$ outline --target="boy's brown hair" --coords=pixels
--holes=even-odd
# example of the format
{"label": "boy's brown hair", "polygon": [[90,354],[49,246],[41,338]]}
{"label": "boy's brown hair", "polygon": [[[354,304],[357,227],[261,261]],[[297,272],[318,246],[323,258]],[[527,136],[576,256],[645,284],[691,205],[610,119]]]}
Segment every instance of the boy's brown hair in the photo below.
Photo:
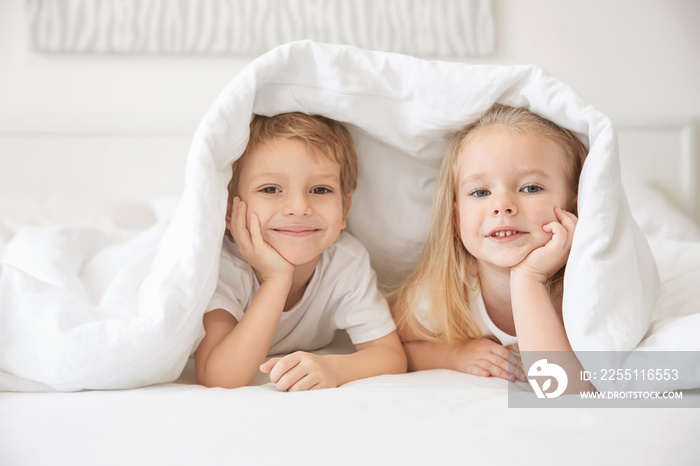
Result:
{"label": "boy's brown hair", "polygon": [[250,135],[248,143],[243,153],[232,165],[232,177],[228,187],[228,203],[232,203],[237,191],[237,185],[242,165],[250,154],[258,148],[277,138],[289,138],[298,140],[306,144],[310,152],[315,155],[329,158],[337,162],[340,167],[340,177],[341,191],[344,207],[348,206],[349,198],[356,188],[358,174],[357,157],[351,135],[345,127],[337,121],[318,115],[309,115],[297,112],[276,115],[271,117],[255,115],[250,125]]}

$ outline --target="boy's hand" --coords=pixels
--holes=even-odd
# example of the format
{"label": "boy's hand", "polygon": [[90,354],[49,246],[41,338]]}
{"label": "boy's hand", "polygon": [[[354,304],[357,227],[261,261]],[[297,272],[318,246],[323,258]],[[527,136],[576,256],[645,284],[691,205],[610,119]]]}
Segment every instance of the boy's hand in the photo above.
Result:
{"label": "boy's hand", "polygon": [[487,338],[480,338],[466,343],[459,348],[453,358],[450,366],[456,370],[472,375],[487,377],[497,377],[513,382],[517,379],[522,382],[526,381],[525,374],[519,366],[517,357],[513,354],[505,347]]}
{"label": "boy's hand", "polygon": [[236,195],[233,201],[230,230],[242,256],[255,270],[259,272],[263,281],[276,277],[290,278],[294,270],[294,266],[285,259],[263,239],[258,217],[254,214],[247,215],[247,204]]}
{"label": "boy's hand", "polygon": [[552,222],[547,224],[542,227],[545,232],[552,233],[552,237],[545,245],[534,250],[520,263],[510,269],[519,273],[523,273],[536,280],[544,283],[562,267],[566,262],[568,258],[577,221],[577,217],[573,214],[556,207],[554,212],[559,222]]}
{"label": "boy's hand", "polygon": [[299,351],[283,357],[275,357],[260,365],[261,372],[270,374],[270,378],[278,391],[302,391],[315,389],[334,388],[338,386],[335,363],[329,358]]}

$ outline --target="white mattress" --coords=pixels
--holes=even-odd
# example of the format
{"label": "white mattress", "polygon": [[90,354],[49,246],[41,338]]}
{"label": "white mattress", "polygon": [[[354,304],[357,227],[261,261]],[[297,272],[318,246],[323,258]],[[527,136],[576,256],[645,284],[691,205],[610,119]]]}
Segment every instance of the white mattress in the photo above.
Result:
{"label": "white mattress", "polygon": [[67,393],[0,393],[0,462],[4,465],[44,465],[265,464],[512,464],[535,465],[544,464],[697,465],[700,458],[700,416],[696,409],[515,409],[507,407],[508,389],[504,380],[477,377],[446,370],[438,370],[360,380],[336,389],[296,393],[278,393],[272,384],[235,389],[209,389],[187,383],[194,379],[191,364],[178,382],[134,390]]}

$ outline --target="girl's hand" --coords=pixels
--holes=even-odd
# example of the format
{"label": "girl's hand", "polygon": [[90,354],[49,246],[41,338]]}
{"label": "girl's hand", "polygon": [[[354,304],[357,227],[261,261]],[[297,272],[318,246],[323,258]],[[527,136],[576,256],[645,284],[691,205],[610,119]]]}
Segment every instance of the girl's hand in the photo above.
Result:
{"label": "girl's hand", "polygon": [[332,360],[326,357],[299,351],[283,357],[274,357],[259,366],[261,372],[270,374],[270,378],[278,391],[301,391],[328,388],[336,388],[338,385],[335,365]]}
{"label": "girl's hand", "polygon": [[539,282],[544,283],[560,269],[567,262],[577,221],[577,217],[571,213],[555,207],[554,212],[559,222],[552,222],[547,224],[542,227],[545,232],[552,233],[552,237],[545,245],[534,250],[520,263],[510,269],[518,273],[523,273]]}
{"label": "girl's hand", "polygon": [[517,356],[513,354],[505,347],[495,342],[488,338],[482,338],[470,341],[460,347],[454,355],[450,366],[456,370],[472,375],[487,377],[498,377],[513,382],[517,380],[522,382],[526,381],[525,374],[519,366],[519,362]]}
{"label": "girl's hand", "polygon": [[260,275],[263,281],[276,277],[291,278],[295,267],[285,259],[263,239],[258,217],[254,214],[247,215],[247,204],[236,195],[233,201],[230,230],[242,256]]}

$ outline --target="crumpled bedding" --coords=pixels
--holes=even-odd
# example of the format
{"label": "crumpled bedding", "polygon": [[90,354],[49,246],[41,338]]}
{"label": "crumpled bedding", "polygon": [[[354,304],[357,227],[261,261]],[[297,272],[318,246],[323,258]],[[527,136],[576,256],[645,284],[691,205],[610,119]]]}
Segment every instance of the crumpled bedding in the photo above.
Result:
{"label": "crumpled bedding", "polygon": [[[231,164],[245,148],[252,113],[268,115],[294,111],[325,115],[343,122],[352,132],[360,159],[360,178],[348,224],[348,230],[366,245],[381,284],[388,289],[397,286],[415,264],[427,232],[436,168],[453,133],[496,102],[526,107],[579,134],[591,149],[580,180],[579,221],[565,277],[564,320],[574,350],[631,350],[654,336],[647,333],[662,289],[652,248],[631,213],[621,180],[615,131],[609,119],[583,100],[573,90],[535,66],[499,66],[427,61],[396,54],[372,52],[351,47],[300,41],[278,47],[252,62],[231,81],[204,116],[193,138],[186,167],[185,186],[172,219],[155,223],[142,231],[66,225],[20,228],[8,239],[0,262],[0,389],[17,391],[133,388],[176,380],[202,332],[202,314],[216,284]],[[674,343],[692,335],[679,326],[655,348],[674,349]],[[686,343],[682,349],[698,350],[698,343]]]}

